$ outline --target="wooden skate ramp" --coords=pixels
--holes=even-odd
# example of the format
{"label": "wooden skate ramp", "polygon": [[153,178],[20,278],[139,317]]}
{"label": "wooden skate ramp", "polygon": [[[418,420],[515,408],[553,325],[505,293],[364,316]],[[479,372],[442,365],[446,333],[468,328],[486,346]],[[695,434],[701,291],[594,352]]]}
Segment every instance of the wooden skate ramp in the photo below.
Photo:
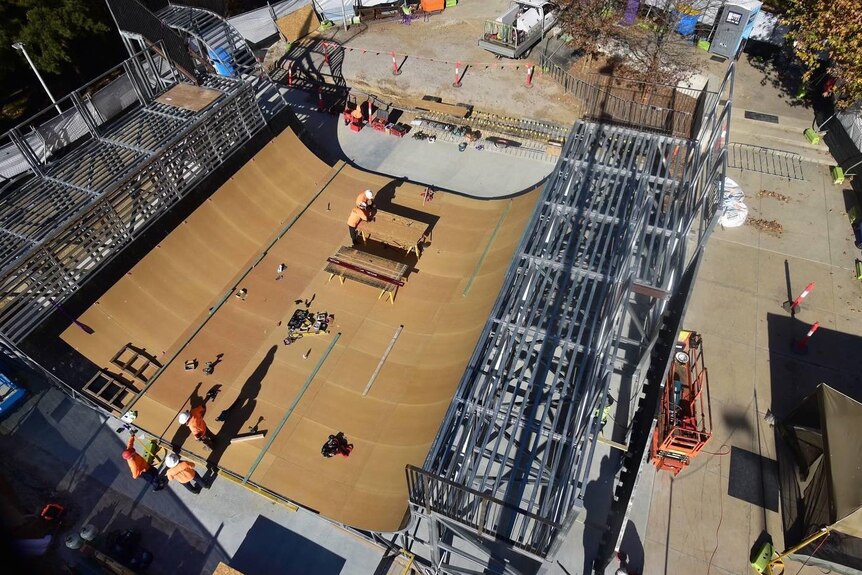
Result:
{"label": "wooden skate ramp", "polygon": [[[99,366],[108,367],[110,358],[127,343],[145,348],[167,366],[136,404],[137,425],[271,491],[348,525],[377,532],[400,529],[407,507],[405,464],[422,464],[484,324],[538,194],[533,192],[511,200],[479,201],[439,192],[423,207],[421,188],[338,165],[331,169],[309,153],[291,132],[278,136],[78,319],[95,330],[92,336],[71,325],[61,337]],[[432,235],[419,260],[370,241],[364,250],[410,264],[413,268],[393,304],[378,298],[379,290],[350,280],[326,282],[325,260],[349,241],[345,219],[358,193],[367,188],[377,191],[382,209],[431,223]],[[176,422],[176,414],[218,384],[222,390],[208,406],[207,423],[218,436],[217,449],[207,454]],[[307,337],[285,347],[286,324],[300,300],[311,300],[310,309],[336,315],[329,334]],[[350,457],[323,458],[320,450],[330,434],[342,431],[355,447]],[[231,444],[229,439],[257,424],[267,438]],[[403,330],[369,390],[362,395],[400,325]],[[201,366],[223,354],[212,375],[203,375]],[[201,363],[196,371],[185,371],[183,361],[195,358]],[[226,293],[240,287],[248,290],[245,301]],[[261,254],[297,215],[293,223],[261,258]],[[225,422],[216,422],[217,415],[233,405]],[[282,279],[276,279],[279,263],[287,265]]]}

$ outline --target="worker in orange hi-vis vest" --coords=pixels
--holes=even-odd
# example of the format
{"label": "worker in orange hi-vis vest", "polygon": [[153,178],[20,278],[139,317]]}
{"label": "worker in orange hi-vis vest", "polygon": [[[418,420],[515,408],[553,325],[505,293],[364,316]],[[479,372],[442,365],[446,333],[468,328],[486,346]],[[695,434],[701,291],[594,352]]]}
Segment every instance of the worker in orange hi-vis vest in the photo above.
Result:
{"label": "worker in orange hi-vis vest", "polygon": [[180,424],[188,426],[194,438],[202,443],[207,448],[212,450],[215,438],[214,434],[208,429],[204,419],[206,411],[205,405],[201,405],[188,410],[184,411],[179,414],[178,419]]}
{"label": "worker in orange hi-vis vest", "polygon": [[357,206],[354,206],[352,209],[347,221],[348,228],[351,239],[354,245],[358,243],[359,237],[358,227],[362,221],[369,221],[369,216],[365,211]]}
{"label": "worker in orange hi-vis vest", "polygon": [[367,189],[361,193],[357,197],[356,202],[356,206],[366,211],[366,213],[371,213],[372,210],[376,209],[375,201],[375,197],[373,193],[370,189]]}
{"label": "worker in orange hi-vis vest", "polygon": [[131,472],[133,479],[142,478],[153,487],[153,491],[158,491],[164,488],[164,483],[155,469],[140,455],[136,451],[134,445],[135,435],[134,430],[130,437],[126,448],[122,453],[122,457],[127,463]]}
{"label": "worker in orange hi-vis vest", "polygon": [[195,494],[199,494],[203,487],[203,480],[197,472],[193,463],[188,461],[182,461],[176,453],[169,453],[165,460],[165,464],[168,469],[166,473],[167,479],[176,481],[189,491]]}

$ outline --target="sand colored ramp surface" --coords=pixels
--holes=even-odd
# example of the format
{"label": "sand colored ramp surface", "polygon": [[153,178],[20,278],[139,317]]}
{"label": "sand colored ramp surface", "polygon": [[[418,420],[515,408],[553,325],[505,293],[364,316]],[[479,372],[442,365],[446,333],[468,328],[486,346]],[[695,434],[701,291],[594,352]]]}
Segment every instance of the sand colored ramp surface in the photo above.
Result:
{"label": "sand colored ramp surface", "polygon": [[[95,330],[91,336],[72,326],[63,333],[63,339],[101,367],[127,342],[145,348],[167,365],[136,404],[138,426],[272,492],[299,503],[341,523],[368,530],[389,531],[401,528],[408,507],[404,465],[422,463],[463,373],[539,193],[533,192],[509,200],[481,201],[440,193],[423,206],[421,188],[340,165],[329,168],[306,150],[290,131],[278,136],[79,318]],[[378,298],[379,289],[349,279],[343,283],[323,272],[327,258],[349,242],[345,219],[358,193],[367,187],[377,192],[381,209],[430,223],[433,229],[420,258],[371,241],[360,249],[410,265],[410,271],[393,304]],[[179,410],[196,403],[216,384],[221,388],[215,400],[207,403],[207,423],[217,435],[216,449],[208,453],[175,420]],[[283,345],[288,319],[307,300],[312,311],[334,314],[330,332]],[[320,450],[330,434],[342,431],[355,447],[350,457],[323,458]],[[221,354],[212,376],[184,369],[184,360],[212,361]],[[229,439],[254,427],[266,432],[266,438],[231,444]],[[381,366],[381,362],[399,327],[403,327]],[[244,300],[231,295],[241,288],[248,290]],[[281,263],[287,266],[280,280],[276,271]],[[215,418],[231,406],[223,423]]]}

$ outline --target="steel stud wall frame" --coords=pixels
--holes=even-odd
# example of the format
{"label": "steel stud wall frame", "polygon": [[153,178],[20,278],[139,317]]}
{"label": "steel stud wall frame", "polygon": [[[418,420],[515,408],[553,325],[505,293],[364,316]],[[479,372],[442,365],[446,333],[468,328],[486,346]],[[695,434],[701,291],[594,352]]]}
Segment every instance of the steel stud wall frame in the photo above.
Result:
{"label": "steel stud wall frame", "polygon": [[[723,187],[731,93],[722,111],[709,110],[698,140],[688,140],[593,122],[578,122],[572,129],[558,164],[543,192],[472,357],[423,467],[406,469],[412,515],[425,523],[429,558],[432,572],[475,573],[462,566],[465,558],[480,566],[489,566],[489,546],[503,544],[538,559],[552,558],[582,504],[612,376],[644,371],[659,334],[662,312],[693,256],[701,250],[714,223]],[[732,64],[721,90],[731,92],[733,72]],[[471,555],[459,541],[487,554]],[[503,572],[515,573],[513,566],[497,561]]]}
{"label": "steel stud wall frame", "polygon": [[201,180],[266,125],[250,85],[240,80],[208,76],[202,85],[222,92],[220,97],[197,113],[159,103],[154,99],[177,83],[178,74],[157,75],[151,71],[165,68],[166,61],[155,51],[136,55],[122,65],[138,96],[138,104],[109,124],[100,126],[90,117],[91,134],[58,160],[40,162],[14,129],[10,135],[23,155],[31,160],[34,176],[21,186],[6,193],[0,201],[0,338],[8,343],[18,343],[30,333],[53,309],[82,286],[96,271],[142,233],[156,219],[187,194]]}

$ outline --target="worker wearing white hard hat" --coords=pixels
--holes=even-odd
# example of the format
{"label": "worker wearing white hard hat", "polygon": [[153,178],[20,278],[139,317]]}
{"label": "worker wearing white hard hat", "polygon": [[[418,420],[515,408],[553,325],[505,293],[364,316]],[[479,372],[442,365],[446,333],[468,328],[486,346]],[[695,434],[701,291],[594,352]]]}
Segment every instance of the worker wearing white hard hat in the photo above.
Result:
{"label": "worker wearing white hard hat", "polygon": [[165,464],[168,469],[166,474],[168,479],[176,481],[182,485],[189,491],[196,494],[200,493],[204,484],[202,479],[195,469],[194,463],[187,461],[182,461],[176,453],[169,453],[165,459]]}
{"label": "worker wearing white hard hat", "polygon": [[185,410],[178,415],[178,420],[181,425],[187,425],[195,439],[203,443],[205,447],[212,449],[214,444],[215,436],[208,428],[204,418],[206,411],[205,405],[200,405],[189,410]]}
{"label": "worker wearing white hard hat", "polygon": [[374,202],[375,198],[374,194],[370,189],[366,189],[366,190],[358,195],[356,201],[356,206],[364,210],[368,213],[375,208]]}

